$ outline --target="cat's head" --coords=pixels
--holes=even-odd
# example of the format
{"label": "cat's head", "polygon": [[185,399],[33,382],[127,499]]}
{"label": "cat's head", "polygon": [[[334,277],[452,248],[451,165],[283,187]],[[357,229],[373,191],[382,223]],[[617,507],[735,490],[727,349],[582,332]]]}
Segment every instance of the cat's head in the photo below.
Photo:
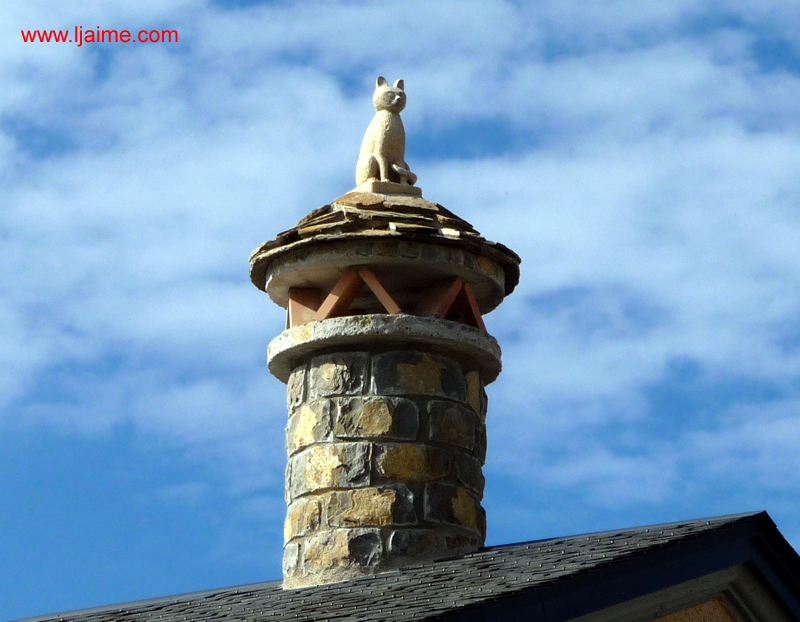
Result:
{"label": "cat's head", "polygon": [[381,76],[377,80],[373,100],[374,105],[377,111],[387,110],[393,113],[398,113],[403,110],[406,104],[406,95],[404,91],[404,80],[397,80],[393,86],[389,86],[385,78]]}

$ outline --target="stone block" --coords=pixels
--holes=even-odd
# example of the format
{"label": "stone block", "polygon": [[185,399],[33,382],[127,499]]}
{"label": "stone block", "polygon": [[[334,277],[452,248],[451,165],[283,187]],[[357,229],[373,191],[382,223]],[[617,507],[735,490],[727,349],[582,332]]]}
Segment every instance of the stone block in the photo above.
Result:
{"label": "stone block", "polygon": [[420,254],[420,248],[419,244],[411,242],[404,241],[400,241],[397,245],[397,254],[402,257],[414,259],[418,258]]}
{"label": "stone block", "polygon": [[378,529],[355,529],[336,529],[317,533],[304,539],[302,550],[302,568],[303,574],[307,575],[312,573],[355,565],[361,568],[368,568],[376,566],[380,563],[383,555],[383,549],[382,540]]}
{"label": "stone block", "polygon": [[478,505],[478,527],[481,538],[480,546],[482,546],[487,534],[487,529],[486,512],[482,505]]}
{"label": "stone block", "polygon": [[468,453],[457,451],[453,453],[456,476],[459,484],[471,490],[481,498],[484,490],[485,479],[482,473],[482,465],[478,460]]}
{"label": "stone block", "polygon": [[440,546],[437,538],[433,530],[413,529],[400,529],[392,532],[387,540],[387,561],[406,563],[410,561],[428,559],[433,557],[440,552]]}
{"label": "stone block", "polygon": [[476,428],[475,439],[475,443],[473,447],[473,453],[482,465],[485,464],[487,451],[487,436],[485,424],[479,424]]}
{"label": "stone block", "polygon": [[466,374],[466,388],[467,392],[466,401],[475,413],[484,421],[486,412],[485,407],[485,391],[478,371],[471,371]]}
{"label": "stone block", "polygon": [[453,524],[477,531],[479,530],[480,502],[464,488],[441,483],[432,483],[425,486],[424,515],[425,520],[433,522],[441,522]]}
{"label": "stone block", "polygon": [[468,449],[472,449],[475,441],[476,417],[469,408],[463,407],[450,401],[436,400],[431,400],[428,405],[429,417],[429,439],[433,441],[451,444]]}
{"label": "stone block", "polygon": [[457,363],[445,357],[411,350],[380,353],[373,357],[372,370],[372,392],[379,395],[428,395],[452,398],[461,401],[466,401],[466,381],[463,373]]}
{"label": "stone block", "polygon": [[287,505],[291,502],[291,493],[290,495],[292,478],[291,475],[291,468],[292,464],[290,459],[286,464],[285,473],[284,498]]}
{"label": "stone block", "polygon": [[295,501],[288,506],[287,511],[284,528],[284,541],[288,542],[293,538],[317,531],[321,525],[322,513],[322,507],[320,501],[315,498],[302,498]]}
{"label": "stone block", "polygon": [[325,520],[328,527],[358,527],[414,524],[417,520],[412,493],[403,484],[394,486],[363,488],[346,491],[337,491],[325,494],[321,500],[325,508]]}
{"label": "stone block", "polygon": [[479,501],[464,488],[458,487],[456,494],[451,501],[453,516],[458,524],[471,529],[479,529],[479,521],[480,505]]}
{"label": "stone block", "polygon": [[390,181],[370,179],[359,185],[354,191],[364,193],[389,194],[405,194],[417,197],[422,197],[422,190],[418,187],[405,184],[397,183]]}
{"label": "stone block", "polygon": [[289,377],[287,384],[287,408],[290,413],[305,400],[305,384],[306,370],[304,365],[294,370]]}
{"label": "stone block", "polygon": [[446,358],[442,360],[445,369],[442,375],[442,383],[445,394],[451,398],[462,402],[466,402],[467,395],[466,386],[466,380],[463,372],[460,366],[455,361]]}
{"label": "stone block", "polygon": [[368,385],[369,354],[359,352],[346,352],[319,356],[312,359],[307,376],[306,389],[308,396],[312,398],[318,396],[324,397],[339,395],[360,395]]}
{"label": "stone block", "polygon": [[284,548],[283,565],[283,571],[284,577],[291,577],[299,575],[302,573],[301,562],[301,545],[297,542],[291,542],[286,544]]}
{"label": "stone block", "polygon": [[449,452],[422,444],[412,443],[387,443],[373,446],[375,476],[389,482],[426,482],[449,476],[452,457]]}
{"label": "stone block", "polygon": [[356,398],[339,400],[334,433],[338,438],[391,438],[403,440],[412,440],[416,438],[419,425],[418,407],[414,402],[400,398],[377,397],[375,398]]}
{"label": "stone block", "polygon": [[480,537],[463,533],[453,533],[444,534],[444,547],[447,552],[452,555],[461,554],[465,554],[473,551],[483,546],[485,536]]}
{"label": "stone block", "polygon": [[330,440],[332,431],[331,416],[331,400],[315,400],[315,401],[301,405],[289,419],[286,432],[286,440],[287,454],[290,456],[299,450],[313,443]]}
{"label": "stone block", "polygon": [[350,534],[348,550],[349,548],[350,559],[356,563],[360,568],[375,567],[382,561],[383,553],[383,545],[380,533],[376,530],[367,531],[365,530],[360,533]]}
{"label": "stone block", "polygon": [[366,443],[325,443],[312,445],[293,457],[290,462],[289,495],[291,499],[315,490],[334,488],[348,488],[368,486],[370,478],[370,446]]}

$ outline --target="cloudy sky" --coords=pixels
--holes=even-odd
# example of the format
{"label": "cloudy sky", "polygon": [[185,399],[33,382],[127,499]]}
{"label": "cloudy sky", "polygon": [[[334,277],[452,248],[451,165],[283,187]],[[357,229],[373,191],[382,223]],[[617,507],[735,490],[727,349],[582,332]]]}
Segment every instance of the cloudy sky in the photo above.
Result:
{"label": "cloudy sky", "polygon": [[[521,285],[485,322],[504,348],[504,373],[491,387],[486,499],[490,545],[766,508],[793,546],[800,548],[800,8],[795,0],[530,1],[317,2],[40,0],[5,2],[0,10],[0,517],[0,620],[278,578],[282,546],[285,392],[266,370],[266,344],[283,329],[283,313],[249,283],[247,257],[256,246],[351,188],[361,137],[373,114],[371,96],[376,75],[406,79],[407,159],[425,193],[523,257]],[[21,30],[76,28],[177,29],[178,43],[23,43]]]}

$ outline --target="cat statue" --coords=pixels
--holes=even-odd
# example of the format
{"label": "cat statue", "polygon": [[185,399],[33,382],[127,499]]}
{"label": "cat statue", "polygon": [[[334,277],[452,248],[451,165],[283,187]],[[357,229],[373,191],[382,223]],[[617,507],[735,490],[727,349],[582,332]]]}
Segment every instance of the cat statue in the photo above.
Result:
{"label": "cat statue", "polygon": [[360,186],[371,180],[379,182],[391,182],[405,186],[414,186],[418,177],[411,171],[405,160],[405,132],[403,123],[399,113],[403,110],[406,104],[406,97],[403,80],[398,80],[390,87],[385,78],[380,75],[377,79],[373,100],[377,112],[367,129],[361,147],[356,172],[356,185]]}

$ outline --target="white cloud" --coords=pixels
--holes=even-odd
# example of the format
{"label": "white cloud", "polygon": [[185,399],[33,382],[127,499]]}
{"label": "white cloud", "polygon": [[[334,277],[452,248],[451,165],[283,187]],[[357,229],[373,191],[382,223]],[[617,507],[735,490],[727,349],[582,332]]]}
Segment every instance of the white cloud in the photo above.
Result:
{"label": "white cloud", "polygon": [[728,484],[731,474],[747,474],[743,479],[738,480],[738,485],[753,487],[764,490],[796,490],[800,485],[800,456],[796,450],[800,443],[800,400],[788,399],[771,404],[745,405],[734,407],[713,429],[699,430],[690,434],[685,451],[700,458],[704,477]]}
{"label": "white cloud", "polygon": [[[759,506],[762,492],[782,504],[796,485],[796,406],[792,392],[798,378],[800,301],[798,77],[787,70],[763,73],[751,50],[761,35],[784,36],[794,5],[787,3],[581,3],[557,1],[522,7],[509,2],[407,4],[408,20],[383,5],[343,2],[228,10],[179,2],[129,5],[103,2],[67,10],[62,3],[4,9],[13,34],[3,39],[0,105],[0,255],[4,269],[0,274],[0,421],[98,435],[131,423],[143,446],[181,447],[186,459],[212,465],[242,507],[220,551],[242,550],[256,521],[275,515],[283,463],[283,386],[267,378],[265,345],[282,328],[283,316],[247,279],[247,256],[258,244],[350,188],[359,142],[372,113],[369,96],[377,73],[407,80],[409,145],[422,145],[411,164],[427,197],[440,202],[523,256],[520,288],[486,320],[503,345],[505,370],[490,394],[491,467],[524,486],[533,475],[546,491],[565,490],[598,511],[698,503],[745,470],[742,498]],[[178,27],[181,45],[97,48],[20,43],[14,30],[99,22],[102,27]],[[694,393],[716,395],[719,403],[665,415],[654,393],[672,394],[681,361],[694,370]],[[422,132],[443,141],[486,142],[487,157],[443,157]],[[45,158],[25,147],[34,130],[57,132],[70,146]],[[163,496],[192,503],[204,493],[202,481],[164,487]],[[528,500],[510,502],[497,490],[490,502],[512,517]],[[487,126],[487,137],[461,132]]]}

